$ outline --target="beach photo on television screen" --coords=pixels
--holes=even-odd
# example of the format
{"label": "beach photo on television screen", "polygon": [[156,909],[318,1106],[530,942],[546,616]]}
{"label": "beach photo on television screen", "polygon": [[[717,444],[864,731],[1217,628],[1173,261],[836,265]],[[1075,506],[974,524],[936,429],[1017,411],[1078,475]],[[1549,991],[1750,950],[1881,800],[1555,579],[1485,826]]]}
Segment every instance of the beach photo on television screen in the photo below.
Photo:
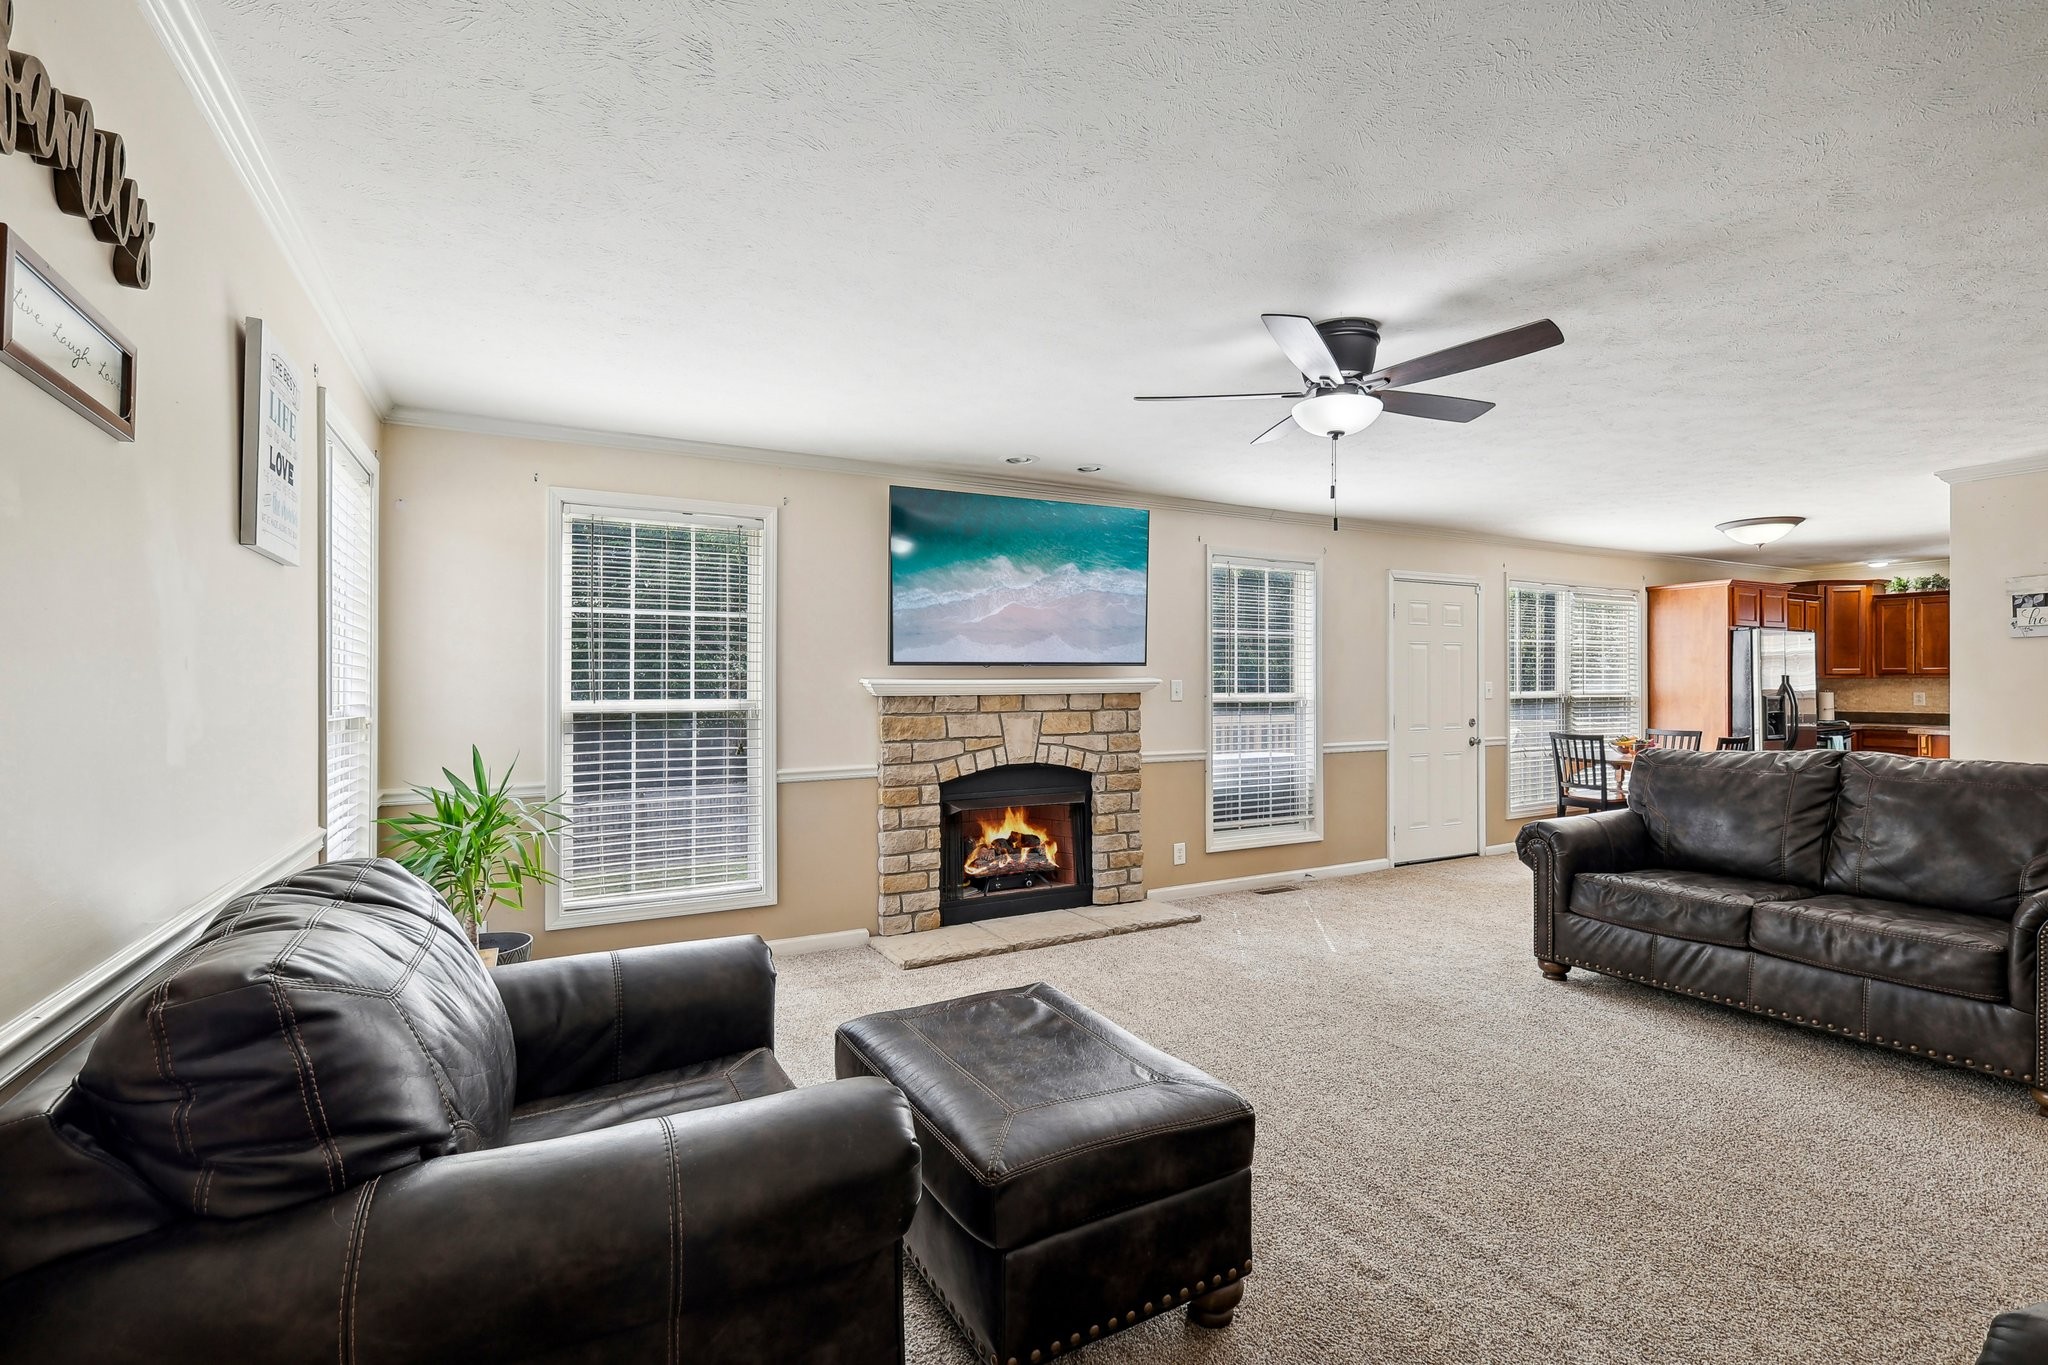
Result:
{"label": "beach photo on television screen", "polygon": [[1143,664],[1145,660],[1149,513],[1143,510],[892,486],[890,504],[892,662],[958,664]]}

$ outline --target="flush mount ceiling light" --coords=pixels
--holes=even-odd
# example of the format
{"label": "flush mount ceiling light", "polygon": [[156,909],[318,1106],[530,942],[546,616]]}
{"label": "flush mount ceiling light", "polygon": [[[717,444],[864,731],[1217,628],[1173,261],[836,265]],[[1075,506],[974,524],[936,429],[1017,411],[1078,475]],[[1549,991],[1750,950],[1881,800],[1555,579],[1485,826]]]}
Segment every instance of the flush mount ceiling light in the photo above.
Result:
{"label": "flush mount ceiling light", "polygon": [[1867,561],[1867,567],[1878,569],[1889,567],[1893,561],[1887,560]]}
{"label": "flush mount ceiling light", "polygon": [[1103,467],[1099,465],[1085,465],[1077,467],[1077,472],[1088,473],[1092,473],[1101,472]]}
{"label": "flush mount ceiling light", "polygon": [[1804,522],[1804,517],[1788,516],[1769,516],[1731,521],[1718,524],[1715,528],[1738,543],[1755,547],[1760,549],[1787,536]]}
{"label": "flush mount ceiling light", "polygon": [[1353,435],[1371,425],[1384,409],[1383,401],[1356,384],[1345,384],[1323,390],[1295,405],[1292,410],[1293,420],[1304,430],[1318,437]]}

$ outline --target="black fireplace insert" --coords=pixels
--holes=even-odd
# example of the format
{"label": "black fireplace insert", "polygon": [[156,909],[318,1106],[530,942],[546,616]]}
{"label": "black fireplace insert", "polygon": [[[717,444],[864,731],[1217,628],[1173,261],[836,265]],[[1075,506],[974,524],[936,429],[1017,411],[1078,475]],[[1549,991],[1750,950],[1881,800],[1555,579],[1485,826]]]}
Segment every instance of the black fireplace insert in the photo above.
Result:
{"label": "black fireplace insert", "polygon": [[1090,904],[1093,898],[1090,849],[1090,777],[1085,771],[1053,765],[1017,763],[965,776],[940,785],[941,839],[941,921],[952,924]]}

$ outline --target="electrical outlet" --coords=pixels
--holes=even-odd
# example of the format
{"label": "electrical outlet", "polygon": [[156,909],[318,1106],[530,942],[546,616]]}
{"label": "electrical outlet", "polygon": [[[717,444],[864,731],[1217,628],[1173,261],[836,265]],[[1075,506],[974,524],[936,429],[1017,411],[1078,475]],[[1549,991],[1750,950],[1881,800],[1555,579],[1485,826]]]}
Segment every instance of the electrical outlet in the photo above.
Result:
{"label": "electrical outlet", "polygon": [[1187,860],[1187,846],[1183,841],[1173,844],[1172,851],[1173,865],[1184,865]]}
{"label": "electrical outlet", "polygon": [[1922,691],[1917,691],[1912,694],[1912,703],[1915,708],[1924,708],[1927,704],[1927,693]]}
{"label": "electrical outlet", "polygon": [[1184,699],[1183,679],[1172,679],[1171,684],[1171,700],[1178,703]]}

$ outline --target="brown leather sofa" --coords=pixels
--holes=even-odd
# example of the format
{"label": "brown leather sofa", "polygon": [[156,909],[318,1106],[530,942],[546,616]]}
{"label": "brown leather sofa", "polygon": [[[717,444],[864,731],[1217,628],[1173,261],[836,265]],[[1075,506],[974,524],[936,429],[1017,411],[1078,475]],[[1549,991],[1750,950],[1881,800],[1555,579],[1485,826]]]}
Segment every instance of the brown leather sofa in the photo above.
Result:
{"label": "brown leather sofa", "polygon": [[1531,823],[1518,835],[1518,853],[1535,873],[1535,953],[1545,974],[1560,981],[1578,965],[2025,1084],[2048,1113],[2041,1027],[2048,1010],[2039,964],[2048,927],[2048,765],[1915,759],[1829,751],[1700,754],[1651,750],[1636,760],[1627,810]]}
{"label": "brown leather sofa", "polygon": [[774,966],[754,936],[537,961],[487,973],[434,893],[393,863],[367,860],[315,868],[228,906],[182,958],[119,1007],[100,1032],[0,1111],[0,1358],[42,1362],[239,1362],[448,1365],[452,1362],[901,1362],[900,1246],[919,1197],[919,1155],[907,1106],[894,1087],[869,1078],[794,1090],[773,1054]]}

